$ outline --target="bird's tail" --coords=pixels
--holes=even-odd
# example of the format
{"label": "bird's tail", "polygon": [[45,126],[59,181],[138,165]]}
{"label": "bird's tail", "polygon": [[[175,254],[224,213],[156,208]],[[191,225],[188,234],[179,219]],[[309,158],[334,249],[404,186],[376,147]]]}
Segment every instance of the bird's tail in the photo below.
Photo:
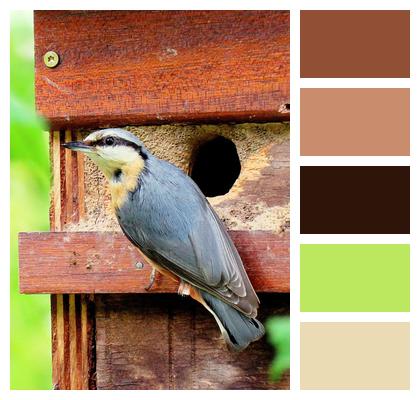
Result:
{"label": "bird's tail", "polygon": [[265,331],[264,326],[257,319],[247,317],[239,311],[213,296],[203,291],[200,291],[203,299],[207,305],[209,310],[215,318],[221,330],[224,339],[230,350],[240,351],[246,348],[250,343],[259,339],[264,335]]}

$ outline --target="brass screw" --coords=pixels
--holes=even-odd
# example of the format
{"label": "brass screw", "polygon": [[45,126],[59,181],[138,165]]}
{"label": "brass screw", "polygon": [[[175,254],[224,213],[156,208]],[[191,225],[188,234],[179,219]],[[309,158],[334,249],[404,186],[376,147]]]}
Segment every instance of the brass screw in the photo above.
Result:
{"label": "brass screw", "polygon": [[45,53],[43,57],[44,63],[48,68],[53,68],[57,66],[59,62],[59,57],[57,53],[53,51],[49,51]]}

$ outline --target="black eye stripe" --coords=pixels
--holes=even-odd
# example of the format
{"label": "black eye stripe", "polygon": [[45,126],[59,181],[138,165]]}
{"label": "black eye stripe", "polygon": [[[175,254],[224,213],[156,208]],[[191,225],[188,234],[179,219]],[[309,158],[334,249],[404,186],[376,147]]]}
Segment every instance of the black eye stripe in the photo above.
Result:
{"label": "black eye stripe", "polygon": [[[148,159],[148,157],[146,153],[142,148],[142,147],[133,142],[127,140],[119,137],[111,136],[107,136],[98,140],[91,144],[98,146],[117,146],[119,145],[131,147],[139,153],[144,160]],[[107,143],[107,140],[112,138],[113,139],[113,143]]]}
{"label": "black eye stripe", "polygon": [[140,146],[130,141],[126,140],[122,138],[110,136],[107,136],[95,141],[93,144],[97,146],[113,146],[122,145],[138,149]]}

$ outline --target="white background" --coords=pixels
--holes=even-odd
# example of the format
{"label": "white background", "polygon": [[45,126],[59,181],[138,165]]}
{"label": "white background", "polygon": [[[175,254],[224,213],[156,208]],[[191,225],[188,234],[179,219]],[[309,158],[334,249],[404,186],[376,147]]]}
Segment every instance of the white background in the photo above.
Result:
{"label": "white background", "polygon": [[[223,1],[219,0],[205,1],[133,1],[120,0],[116,2],[106,1],[28,1],[16,0],[7,4],[2,0],[0,14],[1,66],[0,85],[1,94],[0,179],[0,239],[2,262],[0,269],[0,303],[1,311],[0,340],[0,399],[43,399],[61,398],[66,399],[83,398],[114,399],[118,394],[126,399],[143,398],[191,398],[198,395],[203,399],[236,397],[254,399],[257,395],[265,398],[322,399],[334,398],[383,399],[420,398],[419,382],[420,378],[419,286],[419,211],[419,115],[420,111],[419,86],[419,58],[420,34],[419,1],[396,0],[326,0],[322,1],[312,0],[269,1],[261,0]],[[9,196],[9,11],[21,9],[242,9],[291,10],[291,252],[291,391],[237,391],[171,391],[126,391],[120,394],[110,391],[80,391],[76,393],[69,391],[9,391],[9,257]],[[299,9],[411,9],[411,79],[299,79]],[[411,165],[411,235],[299,235],[299,165]],[[411,243],[411,313],[299,313],[299,243]],[[411,321],[411,391],[328,391],[299,391],[299,325],[299,321]],[[411,87],[411,157],[299,157],[299,91],[301,87]]]}

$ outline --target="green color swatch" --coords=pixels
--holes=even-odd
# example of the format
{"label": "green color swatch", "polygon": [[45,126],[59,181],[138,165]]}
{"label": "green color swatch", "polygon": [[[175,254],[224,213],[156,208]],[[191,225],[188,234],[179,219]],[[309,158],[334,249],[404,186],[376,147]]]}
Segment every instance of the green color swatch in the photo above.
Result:
{"label": "green color swatch", "polygon": [[369,244],[365,245],[341,244],[303,244],[300,248],[300,273],[301,277],[300,296],[302,312],[408,312],[410,308],[410,247],[406,244]]}

